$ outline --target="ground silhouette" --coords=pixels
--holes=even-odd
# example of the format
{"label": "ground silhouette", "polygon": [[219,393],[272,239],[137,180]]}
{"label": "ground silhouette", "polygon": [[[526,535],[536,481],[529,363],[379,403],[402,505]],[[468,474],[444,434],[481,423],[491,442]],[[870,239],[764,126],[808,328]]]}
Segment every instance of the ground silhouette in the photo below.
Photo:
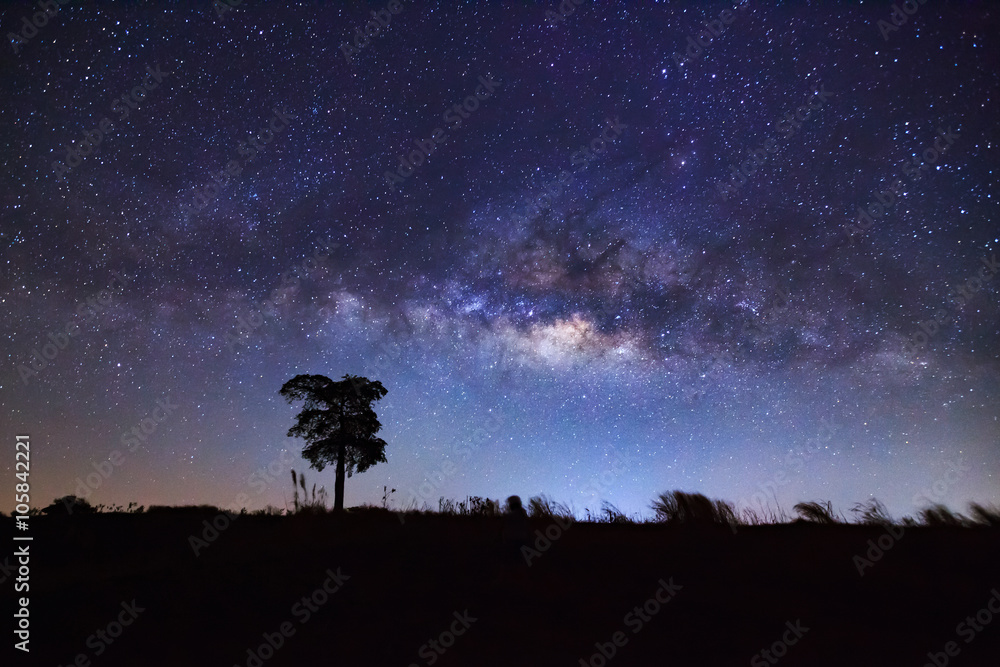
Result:
{"label": "ground silhouette", "polygon": [[[782,665],[923,665],[955,641],[954,665],[995,665],[1000,645],[1000,619],[981,627],[967,644],[955,628],[986,607],[1000,586],[1000,531],[985,521],[950,513],[952,524],[857,523],[800,521],[785,524],[729,525],[692,498],[691,519],[637,522],[634,518],[580,521],[561,514],[559,504],[533,497],[523,515],[510,500],[502,512],[495,500],[452,504],[447,512],[411,511],[404,514],[376,507],[282,515],[265,512],[225,514],[211,507],[153,508],[146,512],[94,512],[32,517],[32,658],[67,666],[81,653],[95,665],[241,665],[248,667],[326,663],[342,665],[759,665],[780,654]],[[93,638],[134,603],[142,610],[110,645]],[[532,555],[516,576],[504,575],[511,562],[511,541]],[[190,536],[205,536],[209,543],[195,555]]]}

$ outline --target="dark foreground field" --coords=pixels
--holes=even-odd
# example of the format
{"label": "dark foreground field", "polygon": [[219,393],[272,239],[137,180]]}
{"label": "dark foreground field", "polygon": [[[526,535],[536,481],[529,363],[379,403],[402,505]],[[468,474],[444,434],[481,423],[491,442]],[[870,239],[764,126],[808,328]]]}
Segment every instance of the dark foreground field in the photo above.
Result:
{"label": "dark foreground field", "polygon": [[[898,540],[879,527],[786,525],[696,531],[655,525],[574,524],[564,531],[542,520],[532,525],[557,537],[528,567],[506,560],[499,544],[500,519],[413,515],[402,524],[395,515],[376,512],[345,516],[240,516],[195,556],[188,537],[202,534],[213,513],[186,512],[153,514],[109,514],[31,519],[31,664],[80,665],[156,667],[162,665],[485,665],[660,665],[925,665],[935,653],[938,665],[1000,665],[1000,616],[984,610],[1000,586],[1000,530],[984,528],[906,528]],[[863,557],[880,538],[887,548],[860,577],[854,556]],[[5,616],[10,624],[12,606],[7,595]],[[118,619],[130,622],[118,633]],[[281,648],[271,650],[264,635]]]}

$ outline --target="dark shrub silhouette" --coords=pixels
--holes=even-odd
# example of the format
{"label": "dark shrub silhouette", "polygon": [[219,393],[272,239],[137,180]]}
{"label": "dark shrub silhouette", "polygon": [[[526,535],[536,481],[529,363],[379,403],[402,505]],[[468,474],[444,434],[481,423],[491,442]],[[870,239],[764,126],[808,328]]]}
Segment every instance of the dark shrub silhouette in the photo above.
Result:
{"label": "dark shrub silhouette", "polygon": [[601,514],[599,519],[602,523],[621,524],[631,524],[635,522],[614,505],[607,501],[603,501],[602,504]]}
{"label": "dark shrub silhouette", "polygon": [[881,502],[872,497],[869,501],[855,504],[851,510],[858,519],[858,523],[866,525],[892,525],[893,521],[886,508]]}
{"label": "dark shrub silhouette", "polygon": [[970,523],[964,516],[957,512],[953,512],[948,508],[941,504],[935,504],[930,507],[921,510],[919,513],[922,523],[927,526],[946,527],[957,527],[966,526]]}
{"label": "dark shrub silhouette", "polygon": [[204,504],[199,505],[172,506],[162,505],[151,505],[146,511],[147,514],[218,514],[222,512],[222,509],[212,505]]}
{"label": "dark shrub silhouette", "polygon": [[729,502],[722,500],[713,501],[715,512],[715,518],[716,522],[730,527],[734,527],[740,524],[735,507]]}
{"label": "dark shrub silhouette", "polygon": [[543,493],[542,495],[529,498],[528,509],[529,515],[533,518],[542,518],[550,521],[555,518],[568,519],[573,518],[573,513],[566,504],[559,503],[553,500]]}
{"label": "dark shrub silhouette", "polygon": [[499,501],[487,498],[483,498],[476,496],[468,498],[468,515],[473,516],[497,517],[502,515]]}
{"label": "dark shrub silhouette", "polygon": [[662,523],[695,526],[722,525],[732,527],[738,523],[736,513],[732,505],[722,500],[714,501],[699,493],[690,493],[676,490],[662,493],[650,504],[655,514],[655,520]]}
{"label": "dark shrub silhouette", "polygon": [[74,495],[69,495],[56,499],[49,505],[41,510],[42,514],[53,516],[66,516],[78,513],[86,514],[96,512],[95,508],[84,498],[80,498]]}
{"label": "dark shrub silhouette", "polygon": [[1000,508],[994,507],[986,507],[978,503],[971,503],[969,507],[971,516],[976,522],[981,525],[990,526],[995,528],[1000,527]]}
{"label": "dark shrub silhouette", "polygon": [[301,455],[319,472],[329,463],[336,464],[334,511],[343,512],[345,475],[349,478],[355,472],[363,472],[379,462],[386,462],[384,451],[387,442],[374,436],[382,427],[371,404],[385,396],[387,391],[380,382],[357,376],[345,375],[342,381],[334,381],[322,375],[303,375],[299,374],[284,384],[279,392],[289,403],[300,400],[304,401],[303,410],[296,416],[296,424],[286,433],[290,437],[302,437],[307,443]]}
{"label": "dark shrub silhouette", "polygon": [[810,522],[824,524],[834,524],[838,522],[834,515],[831,501],[812,501],[796,503],[793,508],[803,520]]}
{"label": "dark shrub silhouette", "polygon": [[528,543],[529,535],[529,519],[519,496],[514,495],[507,498],[503,521],[501,539],[507,560],[515,563],[519,561],[521,547]]}
{"label": "dark shrub silhouette", "polygon": [[499,501],[476,496],[472,496],[460,501],[440,497],[438,513],[446,515],[469,516],[497,517],[502,514]]}
{"label": "dark shrub silhouette", "polygon": [[254,510],[249,513],[253,516],[282,516],[285,512],[280,508],[269,504],[261,509]]}
{"label": "dark shrub silhouette", "polygon": [[[149,610],[108,650],[108,664],[159,665],[239,664],[286,620],[299,623],[289,608],[341,566],[350,578],[266,666],[281,664],[323,664],[330,661],[330,637],[336,634],[336,664],[407,664],[420,661],[418,647],[437,637],[465,610],[478,619],[437,664],[534,666],[585,662],[621,628],[623,614],[653,596],[659,578],[684,586],[612,664],[746,665],[756,652],[782,638],[784,619],[812,628],[778,665],[923,664],[922,657],[959,638],[954,625],[984,606],[993,589],[1000,546],[995,529],[982,524],[998,513],[985,502],[975,525],[907,528],[901,542],[861,578],[853,557],[863,558],[886,531],[878,526],[849,525],[837,512],[837,524],[794,526],[786,522],[745,528],[732,540],[718,526],[642,525],[583,521],[567,524],[544,519],[567,510],[542,495],[532,502],[522,496],[521,508],[539,517],[525,520],[514,497],[506,500],[504,516],[472,515],[472,498],[465,503],[467,516],[413,512],[403,522],[382,508],[303,517],[247,514],[195,558],[188,538],[217,516],[195,507],[139,514],[101,513],[68,518],[42,516],[31,526],[37,544],[50,545],[32,560],[32,574],[51,585],[31,589],[40,629],[44,628],[43,663],[58,664],[88,648],[85,637],[113,620],[124,597]],[[995,665],[998,645],[988,629],[962,648],[961,665]],[[703,516],[709,504],[719,518],[720,503],[666,493],[672,517]],[[184,634],[190,645],[168,639]],[[59,631],[70,620],[75,632]],[[295,487],[303,493],[298,470]]]}

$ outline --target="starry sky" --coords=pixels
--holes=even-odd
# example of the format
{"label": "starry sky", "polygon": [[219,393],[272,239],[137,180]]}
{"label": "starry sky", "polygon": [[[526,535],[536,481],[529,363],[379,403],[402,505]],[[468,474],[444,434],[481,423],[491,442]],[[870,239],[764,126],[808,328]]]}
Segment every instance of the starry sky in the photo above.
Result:
{"label": "starry sky", "polygon": [[[548,494],[582,512],[607,500],[628,513],[646,513],[656,493],[679,488],[754,506],[831,499],[838,511],[876,495],[897,517],[934,503],[1000,502],[1000,280],[993,280],[999,243],[998,10],[988,3],[927,2],[894,22],[889,5],[646,3],[466,3],[446,8],[420,2],[325,4],[245,1],[223,11],[207,3],[66,4],[34,28],[31,3],[4,4],[0,102],[2,371],[0,393],[4,437],[31,434],[33,505],[73,492],[95,503],[210,504],[252,508],[290,503],[289,469],[305,469],[300,440],[285,437],[296,411],[277,392],[294,374],[361,375],[381,381],[389,392],[378,405],[388,461],[346,481],[346,504],[381,503],[384,485],[397,489],[392,508],[450,497]],[[332,493],[334,472],[306,473]]]}

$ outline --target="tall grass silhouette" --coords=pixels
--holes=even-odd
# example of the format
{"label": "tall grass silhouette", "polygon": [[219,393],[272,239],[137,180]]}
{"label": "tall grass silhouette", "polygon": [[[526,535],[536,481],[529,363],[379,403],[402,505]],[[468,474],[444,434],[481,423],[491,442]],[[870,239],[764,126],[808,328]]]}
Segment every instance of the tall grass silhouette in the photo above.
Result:
{"label": "tall grass silhouette", "polygon": [[[592,513],[588,508],[580,518],[570,505],[557,501],[545,494],[530,497],[524,509],[529,518],[550,523],[554,520],[629,525],[649,523],[670,526],[712,526],[731,527],[777,525],[802,522],[830,526],[851,524],[873,526],[895,525],[933,527],[1000,528],[1000,507],[973,502],[969,504],[967,514],[955,511],[942,504],[934,504],[919,510],[915,516],[892,517],[883,503],[874,497],[853,505],[850,510],[854,521],[835,511],[831,501],[804,501],[792,506],[798,518],[792,519],[780,508],[738,508],[729,501],[708,498],[702,493],[673,490],[658,494],[649,505],[653,512],[651,517],[627,514],[609,501],[602,501],[600,512]],[[133,502],[126,505],[91,505],[87,500],[70,495],[58,498],[44,508],[31,508],[29,515],[84,517],[96,514],[220,513],[222,509],[209,505],[166,506],[162,505],[141,506]],[[426,504],[420,509],[413,506],[395,511],[385,508],[386,494],[381,505],[369,504],[348,508],[353,514],[428,515],[498,519],[504,516],[506,504],[486,497],[470,496],[460,500],[440,497],[435,510]],[[273,516],[332,513],[327,504],[329,497],[325,487],[309,486],[304,474],[293,469],[291,473],[293,484],[292,506],[283,509],[270,505],[253,511],[243,507],[240,513],[258,516]]]}
{"label": "tall grass silhouette", "polygon": [[651,504],[657,522],[673,525],[700,526],[718,525],[732,527],[740,524],[735,507],[727,501],[710,499],[702,494],[676,490],[659,494]]}
{"label": "tall grass silhouette", "polygon": [[837,519],[834,515],[831,501],[809,501],[796,504],[793,508],[799,515],[802,520],[815,523],[824,524],[833,524],[838,523]]}

